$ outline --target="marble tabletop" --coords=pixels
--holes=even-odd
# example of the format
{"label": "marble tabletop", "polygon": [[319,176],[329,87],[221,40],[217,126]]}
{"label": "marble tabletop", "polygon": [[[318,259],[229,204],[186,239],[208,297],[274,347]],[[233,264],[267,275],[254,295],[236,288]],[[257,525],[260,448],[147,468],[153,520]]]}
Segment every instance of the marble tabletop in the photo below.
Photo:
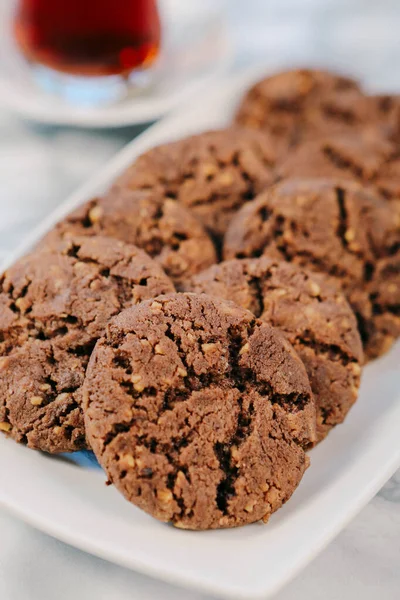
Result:
{"label": "marble tabletop", "polygon": [[[372,89],[400,90],[399,58],[400,54],[399,30],[400,16],[398,0],[297,0],[228,0],[227,15],[236,49],[235,68],[263,60],[269,65],[277,55],[281,63],[323,64],[358,74]],[[136,127],[107,131],[90,131],[33,125],[2,109],[0,100],[0,259],[6,256],[33,226],[82,182],[101,168],[114,153],[144,128]],[[0,510],[0,600],[7,600],[105,600],[206,599],[204,595],[179,589],[102,561],[45,536]],[[276,600],[339,599],[349,600],[353,598],[396,600],[400,597],[400,470],[347,527],[298,577],[276,596]]]}

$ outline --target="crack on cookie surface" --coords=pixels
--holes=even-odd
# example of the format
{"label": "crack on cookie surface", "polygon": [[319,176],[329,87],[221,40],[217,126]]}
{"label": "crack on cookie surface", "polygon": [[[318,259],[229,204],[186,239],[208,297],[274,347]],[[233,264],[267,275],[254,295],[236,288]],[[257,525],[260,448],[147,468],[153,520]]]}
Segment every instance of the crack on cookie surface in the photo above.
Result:
{"label": "crack on cookie surface", "polygon": [[338,168],[338,169],[347,171],[357,179],[362,178],[363,172],[362,167],[355,162],[351,160],[342,153],[340,152],[340,148],[333,146],[335,145],[327,144],[323,148],[323,152],[326,158],[331,162],[333,166]]}

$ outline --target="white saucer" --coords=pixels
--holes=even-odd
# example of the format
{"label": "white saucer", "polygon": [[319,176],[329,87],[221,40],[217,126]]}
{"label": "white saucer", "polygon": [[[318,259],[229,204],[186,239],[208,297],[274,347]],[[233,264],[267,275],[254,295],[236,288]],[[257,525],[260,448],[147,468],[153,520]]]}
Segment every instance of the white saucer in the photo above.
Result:
{"label": "white saucer", "polygon": [[190,97],[197,98],[218,81],[230,65],[233,54],[223,17],[223,2],[212,0],[158,0],[163,26],[163,48],[161,57],[154,69],[154,85],[145,93],[125,98],[121,101],[96,107],[85,107],[70,103],[41,89],[35,81],[31,68],[20,55],[10,34],[11,4],[8,0],[0,8],[0,103],[22,117],[34,121],[48,124],[100,128],[119,127],[153,121],[168,113],[179,105],[187,103]]}

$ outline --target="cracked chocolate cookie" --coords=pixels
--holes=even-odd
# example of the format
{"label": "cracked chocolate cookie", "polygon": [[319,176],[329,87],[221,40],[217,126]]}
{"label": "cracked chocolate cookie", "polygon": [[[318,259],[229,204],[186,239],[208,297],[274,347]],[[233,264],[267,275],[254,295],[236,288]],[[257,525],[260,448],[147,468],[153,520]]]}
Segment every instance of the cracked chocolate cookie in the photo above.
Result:
{"label": "cracked chocolate cookie", "polygon": [[307,271],[299,267],[263,256],[257,259],[230,260],[213,266],[192,278],[185,287],[189,290],[198,293],[205,293],[229,300],[250,311],[257,317],[282,331],[294,347],[306,368],[316,403],[318,441],[322,440],[333,426],[342,422],[358,396],[362,359],[362,347],[355,317],[343,294],[324,275]]}
{"label": "cracked chocolate cookie", "polygon": [[335,180],[294,180],[285,181],[259,196],[256,200],[242,208],[233,221],[225,237],[224,250],[225,259],[255,257],[265,254],[312,270],[324,272],[340,285],[356,315],[365,353],[368,358],[374,358],[385,352],[400,334],[400,217],[395,203],[388,203],[356,184]]}
{"label": "cracked chocolate cookie", "polygon": [[133,246],[104,237],[82,238],[77,237],[64,242],[62,249],[38,251],[20,260],[1,277],[0,285],[0,430],[10,434],[14,439],[31,447],[53,453],[79,450],[86,446],[81,400],[82,387],[86,366],[95,343],[102,334],[109,319],[124,308],[156,295],[173,291],[173,285],[160,267],[142,251]]}
{"label": "cracked chocolate cookie", "polygon": [[346,131],[370,124],[371,104],[362,93],[356,82],[348,78],[332,73],[316,70],[301,69],[292,71],[282,72],[262,80],[255,84],[244,97],[236,115],[236,121],[239,125],[267,132],[273,139],[282,152],[304,140],[339,131]]}
{"label": "cracked chocolate cookie", "polygon": [[88,367],[84,388],[84,411],[88,437],[95,453],[110,479],[127,499],[157,518],[185,529],[205,529],[237,526],[267,518],[290,497],[300,481],[308,462],[303,446],[315,440],[315,407],[304,366],[289,343],[280,332],[259,321],[249,312],[232,303],[208,296],[184,293],[162,296],[125,311],[113,319],[96,345]]}
{"label": "cracked chocolate cookie", "polygon": [[388,200],[400,202],[400,154],[396,145],[378,132],[369,131],[362,133],[341,134],[302,144],[290,153],[277,167],[277,179],[301,177],[308,178],[312,177],[349,179],[357,181],[361,184],[367,186]]}
{"label": "cracked chocolate cookie", "polygon": [[134,163],[119,179],[115,185],[125,188],[158,190],[166,196],[174,198],[192,211],[211,233],[217,237],[224,233],[229,222],[236,210],[272,182],[272,172],[276,158],[275,147],[265,134],[236,127],[223,130],[207,132],[154,148],[141,156]]}
{"label": "cracked chocolate cookie", "polygon": [[142,249],[159,263],[178,288],[183,279],[202,270],[216,262],[216,253],[213,243],[201,224],[186,208],[171,198],[166,198],[160,193],[144,191],[134,191],[126,189],[115,189],[104,197],[93,199],[73,212],[57,225],[41,244],[57,244],[59,238],[69,238],[75,235],[101,235],[115,238],[133,244]]}

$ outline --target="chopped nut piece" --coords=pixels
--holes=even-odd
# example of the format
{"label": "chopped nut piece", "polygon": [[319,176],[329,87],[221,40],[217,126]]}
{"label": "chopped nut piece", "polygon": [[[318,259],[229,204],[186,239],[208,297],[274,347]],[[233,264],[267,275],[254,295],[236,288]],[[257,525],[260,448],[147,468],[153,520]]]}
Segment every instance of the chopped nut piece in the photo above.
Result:
{"label": "chopped nut piece", "polygon": [[40,406],[43,402],[43,397],[39,396],[32,396],[30,399],[30,403],[34,406]]}
{"label": "chopped nut piece", "polygon": [[11,424],[7,422],[0,422],[0,430],[5,432],[9,432],[12,428]]}
{"label": "chopped nut piece", "polygon": [[124,466],[131,467],[131,468],[135,466],[135,461],[134,457],[130,454],[125,454],[120,457],[120,461]]}
{"label": "chopped nut piece", "polygon": [[171,503],[173,499],[173,495],[171,491],[168,489],[157,490],[157,497],[159,501],[163,504],[167,504]]}
{"label": "chopped nut piece", "polygon": [[43,383],[45,384],[40,385],[40,390],[45,392],[51,390],[51,385],[47,383]]}
{"label": "chopped nut piece", "polygon": [[161,355],[165,355],[165,353],[163,349],[160,344],[156,344],[154,349],[156,354]]}
{"label": "chopped nut piece", "polygon": [[245,354],[249,352],[250,347],[248,342],[246,342],[242,347],[239,352],[239,355],[241,355]]}
{"label": "chopped nut piece", "polygon": [[163,203],[165,208],[170,209],[175,208],[177,204],[177,202],[174,198],[170,197],[167,197],[164,201]]}
{"label": "chopped nut piece", "polygon": [[238,449],[237,446],[232,446],[231,449],[231,454],[232,458],[237,459],[239,455]]}
{"label": "chopped nut piece", "polygon": [[9,363],[9,357],[4,357],[0,358],[0,369],[6,369]]}
{"label": "chopped nut piece", "polygon": [[381,350],[380,354],[382,355],[390,350],[394,342],[394,339],[391,335],[390,337],[388,336],[387,338],[383,340],[381,346]]}
{"label": "chopped nut piece", "polygon": [[189,176],[183,181],[183,182],[181,185],[181,189],[184,191],[186,191],[192,188],[196,185],[196,183],[193,177]]}
{"label": "chopped nut piece", "polygon": [[180,521],[175,521],[177,522],[173,522],[173,525],[177,528],[185,530],[190,529],[190,527],[186,524]]}
{"label": "chopped nut piece", "polygon": [[84,270],[86,267],[85,263],[81,261],[79,261],[75,263],[73,267],[75,269],[73,270],[79,271]]}
{"label": "chopped nut piece", "polygon": [[101,280],[100,279],[96,279],[92,281],[91,282],[89,285],[90,289],[94,290],[98,290],[102,288],[103,285]]}
{"label": "chopped nut piece", "polygon": [[351,371],[352,371],[354,375],[359,376],[361,373],[361,366],[359,364],[355,363],[351,364]]}
{"label": "chopped nut piece", "polygon": [[182,487],[186,482],[187,481],[185,476],[183,472],[182,471],[178,471],[176,479],[176,485],[179,485],[177,486]]}
{"label": "chopped nut piece", "polygon": [[355,231],[351,229],[345,230],[344,237],[347,242],[351,242],[354,241],[355,237]]}
{"label": "chopped nut piece", "polygon": [[177,372],[180,377],[184,377],[183,378],[187,376],[187,372],[186,369],[182,368],[183,367],[178,367]]}
{"label": "chopped nut piece", "polygon": [[256,503],[256,501],[252,500],[254,501],[249,501],[244,508],[245,511],[249,513],[252,513],[254,509],[254,507]]}
{"label": "chopped nut piece", "polygon": [[154,301],[151,305],[151,309],[154,310],[161,310],[163,306],[162,303],[158,302],[159,301]]}
{"label": "chopped nut piece", "polygon": [[145,388],[145,386],[142,382],[142,376],[138,374],[134,374],[131,376],[131,380],[134,385],[134,389],[138,392],[142,392]]}
{"label": "chopped nut piece", "polygon": [[89,218],[92,223],[96,223],[100,220],[103,215],[103,209],[99,206],[95,206],[90,210],[88,214]]}
{"label": "chopped nut piece", "polygon": [[55,400],[59,402],[62,402],[66,401],[70,398],[70,394],[65,392],[58,395]]}
{"label": "chopped nut piece", "polygon": [[15,304],[20,311],[23,312],[28,308],[29,303],[27,299],[25,298],[18,298],[15,302]]}
{"label": "chopped nut piece", "polygon": [[57,435],[61,433],[62,432],[62,428],[59,426],[57,426],[53,428],[54,433]]}
{"label": "chopped nut piece", "polygon": [[270,486],[269,485],[268,483],[265,483],[261,485],[260,488],[262,492],[266,492],[268,491]]}
{"label": "chopped nut piece", "polygon": [[278,500],[280,496],[278,489],[274,486],[271,486],[269,490],[266,494],[266,499],[273,508],[274,505]]}
{"label": "chopped nut piece", "polygon": [[214,343],[205,343],[203,344],[202,345],[202,351],[206,354],[211,352],[215,350],[216,346],[216,344]]}
{"label": "chopped nut piece", "polygon": [[349,248],[354,252],[359,252],[361,249],[361,247],[359,243],[357,242],[352,242],[350,243],[349,244]]}
{"label": "chopped nut piece", "polygon": [[278,288],[272,291],[273,295],[277,297],[281,297],[287,295],[288,291],[281,288]]}
{"label": "chopped nut piece", "polygon": [[206,164],[202,165],[202,172],[205,177],[210,177],[216,174],[218,170],[217,166],[215,164],[211,163],[204,163]]}
{"label": "chopped nut piece", "polygon": [[266,513],[262,518],[262,522],[265,524],[269,521],[271,514],[272,513]]}
{"label": "chopped nut piece", "polygon": [[223,186],[228,186],[232,184],[233,182],[233,178],[231,174],[227,172],[223,172],[218,178],[218,184],[222,185]]}
{"label": "chopped nut piece", "polygon": [[321,289],[319,285],[315,282],[314,281],[310,281],[309,283],[309,287],[311,295],[313,296],[317,296],[321,293]]}

